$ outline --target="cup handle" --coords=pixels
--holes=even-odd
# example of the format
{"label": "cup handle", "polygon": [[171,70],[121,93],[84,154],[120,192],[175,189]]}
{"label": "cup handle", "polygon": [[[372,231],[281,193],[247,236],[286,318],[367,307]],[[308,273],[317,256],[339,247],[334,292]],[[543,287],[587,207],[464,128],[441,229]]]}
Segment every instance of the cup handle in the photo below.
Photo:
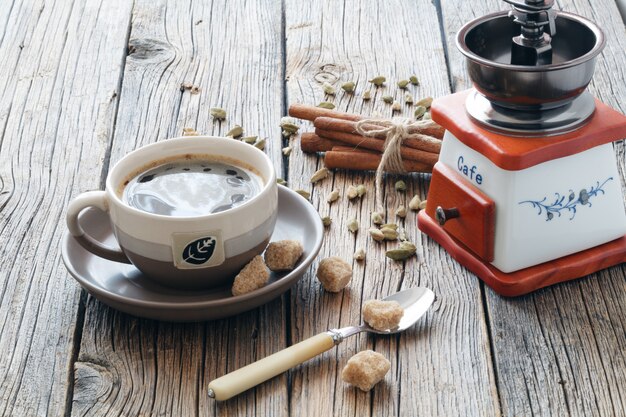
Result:
{"label": "cup handle", "polygon": [[72,200],[69,205],[66,216],[66,221],[69,232],[77,241],[81,246],[90,252],[102,258],[113,261],[123,263],[130,263],[129,259],[121,250],[113,249],[104,245],[92,237],[85,233],[78,220],[79,215],[85,208],[92,207],[98,208],[104,212],[109,212],[105,191],[89,191],[81,194]]}

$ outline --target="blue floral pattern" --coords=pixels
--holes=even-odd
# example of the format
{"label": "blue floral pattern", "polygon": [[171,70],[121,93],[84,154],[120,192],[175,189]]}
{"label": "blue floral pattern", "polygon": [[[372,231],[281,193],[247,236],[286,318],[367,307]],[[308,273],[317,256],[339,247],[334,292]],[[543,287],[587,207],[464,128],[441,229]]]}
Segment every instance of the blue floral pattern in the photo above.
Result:
{"label": "blue floral pattern", "polygon": [[603,188],[605,184],[614,178],[610,177],[601,184],[598,180],[595,186],[592,186],[588,189],[583,189],[578,192],[578,196],[571,188],[567,194],[555,193],[555,200],[550,204],[546,196],[541,200],[530,200],[522,201],[518,204],[530,204],[538,210],[538,216],[545,213],[546,221],[550,221],[554,218],[555,214],[561,217],[562,213],[570,213],[569,220],[573,220],[577,212],[577,208],[584,206],[592,207],[591,199],[600,194],[605,194]]}

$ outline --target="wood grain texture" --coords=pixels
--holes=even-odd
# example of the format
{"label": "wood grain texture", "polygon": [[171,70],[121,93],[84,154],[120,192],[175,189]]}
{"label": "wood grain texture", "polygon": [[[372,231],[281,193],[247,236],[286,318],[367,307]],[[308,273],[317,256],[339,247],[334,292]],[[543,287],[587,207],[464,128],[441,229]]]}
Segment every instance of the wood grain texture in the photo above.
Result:
{"label": "wood grain texture", "polygon": [[[338,172],[312,187],[308,180],[321,163],[317,157],[303,154],[296,148],[289,160],[289,180],[291,188],[302,188],[312,191],[312,202],[322,215],[330,215],[333,220],[319,258],[335,255],[350,261],[356,248],[364,248],[368,256],[364,263],[353,262],[353,278],[348,288],[339,294],[325,293],[314,277],[315,265],[292,293],[291,334],[294,343],[326,329],[354,324],[360,322],[360,304],[367,299],[383,297],[400,289],[420,285],[431,287],[438,296],[432,309],[416,326],[400,336],[390,338],[361,336],[346,340],[335,350],[291,372],[292,392],[289,409],[293,415],[497,415],[499,410],[480,298],[480,286],[472,276],[456,265],[430,240],[422,237],[416,228],[415,213],[411,212],[403,223],[410,239],[418,244],[418,256],[402,264],[384,258],[384,248],[395,247],[397,243],[378,244],[369,239],[370,213],[376,209],[372,174]],[[286,16],[288,99],[290,103],[316,104],[324,99],[335,102],[338,110],[370,115],[376,112],[391,117],[391,107],[381,102],[382,94],[394,94],[398,100],[405,94],[395,87],[396,81],[414,74],[420,77],[422,86],[408,90],[417,98],[449,94],[442,44],[435,26],[422,22],[437,22],[437,9],[429,2],[395,1],[382,3],[365,1],[313,2],[290,0],[286,2]],[[391,359],[392,367],[384,382],[369,393],[362,393],[341,382],[341,369],[352,354],[369,347]],[[428,186],[428,177],[415,175],[410,178],[406,195],[394,191],[393,184],[398,178],[390,177],[386,180],[385,195],[379,197],[383,202],[388,221],[395,221],[392,211],[401,203],[406,205],[414,193],[424,196]],[[335,97],[325,97],[320,86],[325,80],[337,86],[349,80],[356,82],[356,93],[348,96],[339,91]],[[366,80],[380,74],[388,78],[386,87],[372,90],[374,99],[365,103],[360,96],[364,90],[371,88]],[[347,202],[346,190],[349,185],[363,183],[368,187],[368,194],[361,200]],[[354,237],[345,226],[349,218],[358,218],[361,228]],[[343,197],[331,206],[326,203],[326,195],[333,189],[338,189]],[[412,116],[412,110],[405,104],[403,114]],[[312,130],[311,123],[304,123],[304,130]]]}
{"label": "wood grain texture", "polygon": [[[267,150],[280,174],[282,170],[279,122],[282,110],[281,5],[279,1],[263,2],[216,2],[139,0],[134,3],[128,52],[110,161],[114,163],[130,151],[142,145],[180,135],[183,127],[193,127],[202,133],[224,135],[235,123],[243,126],[247,135],[257,135],[278,140],[268,140]],[[120,415],[124,416],[147,415],[201,416],[210,415],[287,415],[287,377],[283,375],[230,401],[219,404],[207,397],[206,391],[209,381],[286,346],[287,312],[284,300],[279,299],[251,312],[230,319],[201,324],[176,325],[134,318],[114,311],[90,298],[87,307],[81,348],[76,367],[76,378],[72,416]],[[224,108],[228,115],[225,122],[214,122],[209,115],[209,109],[216,106]],[[184,81],[200,87],[199,95],[179,89]]]}
{"label": "wood grain texture", "polygon": [[[615,416],[626,415],[626,351],[626,270],[622,264],[580,280],[545,289],[531,295],[514,299],[502,298],[489,289],[485,289],[489,323],[503,414],[508,416],[529,415],[554,416]],[[590,92],[622,113],[626,113],[626,87],[625,64],[626,34],[614,1],[567,0],[557,2],[562,9],[588,17],[602,27],[607,37],[607,45],[598,60]],[[497,0],[468,2],[442,0],[442,11],[448,48],[450,74],[455,91],[469,87],[462,57],[454,46],[453,40],[460,23],[469,20],[471,15],[480,16],[490,11],[504,9],[503,4]],[[624,140],[614,144],[623,186],[626,176],[626,157],[624,151]]]}
{"label": "wood grain texture", "polygon": [[110,140],[117,103],[116,96],[122,69],[123,54],[131,9],[124,1],[58,2],[19,0],[3,2],[0,8],[0,161],[0,313],[0,416],[55,416],[64,415],[72,387],[74,356],[80,334],[76,327],[82,325],[81,288],[69,277],[60,257],[60,240],[65,229],[64,212],[69,199],[82,190],[97,188],[102,165]]}

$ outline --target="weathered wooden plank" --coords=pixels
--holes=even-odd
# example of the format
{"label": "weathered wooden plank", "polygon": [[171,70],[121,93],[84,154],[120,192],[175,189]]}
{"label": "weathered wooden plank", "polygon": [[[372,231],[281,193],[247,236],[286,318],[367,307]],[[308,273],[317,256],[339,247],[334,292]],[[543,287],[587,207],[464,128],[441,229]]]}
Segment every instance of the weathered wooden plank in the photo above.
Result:
{"label": "weathered wooden plank", "polygon": [[[510,299],[500,297],[490,290],[485,290],[503,415],[577,416],[598,415],[626,415],[626,353],[623,348],[626,343],[626,319],[622,301],[626,299],[626,268],[622,265],[574,282],[562,284],[525,297]],[[600,24],[607,37],[607,46],[599,59],[590,89],[593,94],[622,112],[626,110],[625,56],[623,52],[626,48],[626,33],[613,1],[570,1],[558,2],[562,9],[583,15]],[[470,4],[443,0],[443,13],[449,49],[450,66],[456,91],[469,86],[463,66],[462,56],[453,45],[454,36],[460,25],[470,18]],[[504,8],[500,1],[471,2],[471,12],[477,16]],[[626,160],[623,141],[615,144],[615,149],[623,184],[626,177]]]}
{"label": "weathered wooden plank", "polygon": [[[267,2],[177,2],[142,0],[135,2],[127,58],[111,157],[113,163],[138,146],[179,135],[183,127],[193,127],[203,133],[222,135],[235,123],[241,124],[248,134],[278,138],[280,134],[278,124],[282,110],[281,6],[279,1]],[[113,311],[90,298],[87,308],[80,354],[78,358],[72,415],[285,415],[287,400],[287,379],[284,375],[229,402],[217,404],[206,395],[207,385],[212,379],[285,347],[287,313],[284,300],[279,299],[261,308],[228,320],[199,324],[177,325],[138,319]],[[281,173],[280,140],[269,141],[267,150]],[[209,108],[216,106],[226,109],[229,116],[224,123],[214,123],[209,116]],[[183,81],[199,86],[200,94],[179,91]]]}
{"label": "weathered wooden plank", "polygon": [[[315,266],[292,294],[291,334],[293,343],[330,328],[359,323],[361,301],[386,296],[400,289],[420,285],[431,287],[438,296],[433,308],[417,326],[400,336],[388,338],[361,335],[346,341],[336,349],[291,372],[292,390],[290,411],[294,415],[497,415],[499,411],[478,282],[417,231],[414,212],[403,222],[410,239],[418,244],[418,256],[404,265],[384,258],[384,247],[393,248],[393,243],[379,245],[369,238],[370,213],[376,209],[373,197],[373,174],[335,172],[331,177],[312,187],[307,180],[322,163],[315,156],[305,155],[296,147],[289,163],[290,187],[313,190],[312,201],[322,215],[330,215],[334,221],[327,233],[320,258],[335,255],[351,261],[355,248],[364,248],[368,256],[364,264],[353,262],[354,274],[349,288],[338,294],[324,293],[314,276]],[[355,0],[343,2],[308,2],[292,0],[286,2],[288,101],[315,104],[325,98],[320,85],[325,80],[337,85],[349,80],[357,82],[357,95],[351,96],[338,92],[335,98],[326,97],[336,103],[339,110],[371,114],[375,111],[391,116],[390,107],[380,102],[381,95],[391,93],[402,101],[403,94],[395,86],[396,81],[416,73],[421,79],[421,86],[408,90],[417,97],[448,94],[449,86],[436,8],[429,2],[394,1],[381,3]],[[347,387],[341,380],[341,369],[352,354],[367,348],[378,350],[391,360],[392,368],[384,383],[368,395]],[[425,197],[429,177],[415,175],[408,178],[409,190],[405,196],[392,189],[396,178],[387,178],[384,199],[389,222],[395,220],[391,212],[402,202],[406,205],[414,192]],[[370,88],[367,79],[379,74],[388,76],[387,86],[377,91],[372,102],[363,102],[359,94]],[[362,201],[348,202],[345,196],[347,186],[365,183],[369,192]],[[345,224],[353,216],[361,222],[361,228],[355,237],[349,233]],[[330,207],[326,202],[326,194],[337,188],[344,197]],[[402,113],[411,116],[412,110],[406,105]]]}
{"label": "weathered wooden plank", "polygon": [[116,92],[121,78],[123,54],[130,17],[130,6],[126,1],[56,2],[15,0],[3,3],[0,9],[0,139],[0,240],[1,244],[0,289],[0,416],[59,416],[65,414],[73,380],[72,364],[80,335],[76,327],[82,325],[80,288],[68,275],[60,259],[60,239],[64,229],[64,210],[69,199],[79,191],[97,187],[103,160],[110,142],[113,122],[117,106]]}

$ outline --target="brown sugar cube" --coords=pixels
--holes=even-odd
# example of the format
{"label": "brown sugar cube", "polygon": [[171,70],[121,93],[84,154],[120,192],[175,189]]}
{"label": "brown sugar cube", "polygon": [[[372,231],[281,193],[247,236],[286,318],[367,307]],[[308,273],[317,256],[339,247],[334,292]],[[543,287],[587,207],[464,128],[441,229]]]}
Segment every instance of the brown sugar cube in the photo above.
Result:
{"label": "brown sugar cube", "polygon": [[280,240],[282,241],[273,242],[269,244],[265,252],[265,262],[269,269],[273,271],[288,271],[293,270],[297,262],[303,254],[303,246],[299,241],[293,240]]}
{"label": "brown sugar cube", "polygon": [[362,313],[364,321],[374,329],[382,331],[397,327],[404,314],[404,310],[397,301],[368,300],[363,305]]}
{"label": "brown sugar cube", "polygon": [[350,264],[338,257],[329,257],[320,261],[316,275],[319,280],[326,291],[333,292],[339,292],[348,284],[352,276],[352,269]]}
{"label": "brown sugar cube", "polygon": [[265,286],[269,278],[269,272],[261,256],[257,255],[243,268],[235,278],[232,288],[232,294],[235,296],[244,294],[255,290]]}
{"label": "brown sugar cube", "polygon": [[342,371],[342,378],[345,382],[357,387],[363,391],[368,391],[372,389],[374,385],[381,381],[389,370],[391,364],[384,356],[371,350],[366,350],[358,353],[351,357]]}

